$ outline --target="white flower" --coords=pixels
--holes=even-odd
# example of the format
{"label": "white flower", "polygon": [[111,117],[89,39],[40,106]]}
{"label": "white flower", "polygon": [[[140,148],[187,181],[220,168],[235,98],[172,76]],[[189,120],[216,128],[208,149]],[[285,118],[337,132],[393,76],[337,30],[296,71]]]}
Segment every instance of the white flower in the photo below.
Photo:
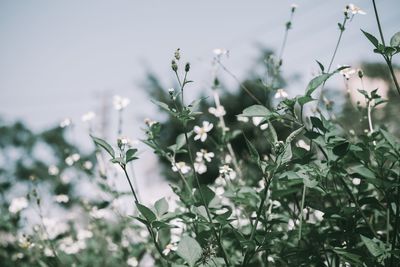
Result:
{"label": "white flower", "polygon": [[237,116],[237,120],[241,122],[248,122],[249,120],[249,118],[244,116]]}
{"label": "white flower", "polygon": [[70,200],[69,199],[68,195],[62,194],[54,196],[55,201],[58,203],[66,203]]}
{"label": "white flower", "polygon": [[46,237],[45,235],[44,239],[49,239],[51,240],[54,239],[58,236],[62,234],[67,232],[69,230],[69,226],[68,224],[64,222],[53,218],[49,218],[45,217],[44,219],[43,217],[43,225],[46,230]]}
{"label": "white flower", "polygon": [[207,162],[211,162],[212,158],[216,155],[212,152],[208,152],[207,150],[203,149],[199,150],[201,151],[196,152],[196,161],[202,161],[203,157]]}
{"label": "white flower", "polygon": [[72,121],[70,120],[72,119],[66,118],[65,119],[61,121],[59,126],[62,128],[69,127],[67,126],[71,125]]}
{"label": "white flower", "polygon": [[223,166],[219,168],[219,174],[224,178],[228,178],[232,179],[236,178],[236,172],[231,168],[227,165],[223,165]]}
{"label": "white flower", "polygon": [[147,117],[144,121],[147,126],[150,127],[157,123],[157,121],[152,120],[148,118]]}
{"label": "white flower", "polygon": [[199,163],[198,161],[194,163],[194,167],[196,172],[200,174],[202,174],[206,172],[207,172],[207,167],[204,162],[205,161],[200,161]]}
{"label": "white flower", "polygon": [[307,144],[304,140],[300,139],[296,144],[297,146],[302,148],[308,151],[310,150],[310,145]]}
{"label": "white flower", "polygon": [[353,177],[352,182],[354,185],[359,185],[361,183],[361,179],[359,178],[354,178]]}
{"label": "white flower", "polygon": [[53,257],[55,256],[53,250],[48,247],[47,246],[44,250],[44,255],[47,257]]}
{"label": "white flower", "polygon": [[252,121],[255,126],[258,126],[264,119],[264,117],[260,117],[256,116],[258,117],[252,117]]}
{"label": "white flower", "polygon": [[260,128],[262,130],[266,130],[268,127],[269,126],[268,123],[265,123],[261,125]]}
{"label": "white flower", "polygon": [[13,198],[12,200],[9,207],[9,212],[15,214],[28,207],[28,200],[24,197]]}
{"label": "white flower", "polygon": [[357,14],[366,15],[366,12],[361,9],[360,7],[356,6],[353,4],[349,4],[346,6],[346,10],[351,12],[353,15]]}
{"label": "white flower", "polygon": [[136,257],[132,257],[127,260],[127,265],[131,267],[137,267],[139,263]]}
{"label": "white flower", "polygon": [[49,174],[53,176],[54,176],[59,174],[59,170],[57,166],[53,165],[51,165],[50,167],[49,165],[48,172]]}
{"label": "white flower", "polygon": [[168,91],[169,94],[172,95],[174,94],[175,90],[174,88],[169,88]]}
{"label": "white flower", "polygon": [[76,153],[75,153],[71,155],[72,160],[75,162],[79,161],[80,157],[80,155]]}
{"label": "white flower", "polygon": [[268,256],[267,259],[268,262],[273,262],[271,263],[275,262],[274,258],[272,256]]}
{"label": "white flower", "polygon": [[83,115],[82,114],[81,120],[84,122],[88,122],[94,119],[96,115],[93,111],[89,111],[91,112],[88,112]]}
{"label": "white flower", "polygon": [[215,194],[219,196],[222,196],[224,194],[225,190],[222,186],[219,186],[215,188]]}
{"label": "white flower", "polygon": [[190,171],[190,167],[185,164],[187,163],[180,161],[182,162],[173,163],[172,165],[172,169],[174,172],[178,172],[179,171],[183,174],[185,174],[189,172]]}
{"label": "white flower", "polygon": [[177,250],[177,246],[173,244],[169,243],[171,244],[168,244],[162,252],[163,254],[167,256],[171,251],[175,251]]}
{"label": "white flower", "polygon": [[213,50],[213,53],[218,57],[222,56],[224,55],[229,56],[229,50],[221,48],[217,48]]}
{"label": "white flower", "polygon": [[91,170],[93,167],[93,163],[90,161],[85,161],[83,165],[83,167],[87,170]]}
{"label": "white flower", "polygon": [[93,233],[91,231],[84,229],[79,229],[77,233],[77,239],[79,240],[83,240],[88,239],[93,237]]}
{"label": "white flower", "polygon": [[274,97],[276,99],[282,98],[286,98],[288,97],[288,93],[283,89],[278,89],[275,94]]}
{"label": "white flower", "polygon": [[298,8],[298,5],[294,3],[292,5],[291,3],[291,8],[294,9]]}
{"label": "white flower", "polygon": [[351,76],[356,73],[356,70],[349,67],[348,68],[342,69],[340,72],[340,74],[344,76],[346,79],[350,79]]}
{"label": "white flower", "polygon": [[226,112],[223,106],[221,105],[220,105],[215,108],[216,107],[211,107],[208,109],[209,113],[214,115],[215,116],[219,118],[220,117],[224,117],[222,116],[226,115]]}
{"label": "white flower", "polygon": [[118,95],[115,95],[113,99],[113,104],[115,109],[118,110],[122,110],[129,105],[130,101],[128,98],[122,97]]}
{"label": "white flower", "polygon": [[65,159],[65,163],[69,166],[71,166],[75,163],[74,162],[71,156],[69,156]]}
{"label": "white flower", "polygon": [[203,143],[207,138],[207,133],[213,128],[213,124],[208,122],[209,121],[203,121],[203,127],[195,126],[194,128],[194,132],[196,133],[196,137],[195,135],[194,140],[198,140],[200,139]]}

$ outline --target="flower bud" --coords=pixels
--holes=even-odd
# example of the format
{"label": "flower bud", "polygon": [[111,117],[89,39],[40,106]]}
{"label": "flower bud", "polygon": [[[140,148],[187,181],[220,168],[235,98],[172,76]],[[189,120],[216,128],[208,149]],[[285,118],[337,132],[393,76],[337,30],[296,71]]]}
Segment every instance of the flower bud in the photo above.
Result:
{"label": "flower bud", "polygon": [[190,68],[190,63],[186,63],[185,68],[185,72],[189,72]]}
{"label": "flower bud", "polygon": [[172,60],[171,65],[172,70],[176,72],[178,70],[178,66],[175,61],[176,60]]}
{"label": "flower bud", "polygon": [[180,59],[180,48],[179,48],[175,51],[174,55],[175,59],[179,61]]}
{"label": "flower bud", "polygon": [[359,78],[363,78],[364,74],[362,69],[358,69],[358,74]]}

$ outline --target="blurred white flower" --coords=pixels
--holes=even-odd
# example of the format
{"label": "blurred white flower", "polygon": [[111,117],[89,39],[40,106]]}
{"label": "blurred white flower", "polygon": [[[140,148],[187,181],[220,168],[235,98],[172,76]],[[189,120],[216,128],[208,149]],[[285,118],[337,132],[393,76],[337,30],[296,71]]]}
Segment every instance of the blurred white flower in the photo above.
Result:
{"label": "blurred white flower", "polygon": [[299,147],[302,148],[308,151],[310,150],[310,145],[307,144],[304,140],[300,139],[296,144],[298,148]]}
{"label": "blurred white flower", "polygon": [[292,3],[291,6],[292,9],[294,9],[298,8],[298,5],[294,3]]}
{"label": "blurred white flower", "polygon": [[220,196],[224,194],[225,190],[222,186],[219,186],[215,188],[215,194],[219,196]]}
{"label": "blurred white flower", "polygon": [[237,116],[237,120],[243,122],[248,122],[249,120],[249,118],[244,116]]}
{"label": "blurred white flower", "polygon": [[208,122],[209,121],[203,121],[203,125],[202,127],[196,126],[194,127],[194,131],[196,134],[194,138],[194,140],[198,140],[200,139],[203,143],[207,138],[207,133],[213,128],[213,124]]}
{"label": "blurred white flower", "polygon": [[267,259],[268,262],[270,262],[274,263],[275,261],[273,257],[272,256],[268,256]]}
{"label": "blurred white flower", "polygon": [[127,265],[131,267],[136,267],[140,264],[139,263],[136,257],[132,257],[127,260]]}
{"label": "blurred white flower", "polygon": [[90,161],[86,161],[83,163],[83,167],[87,170],[91,170],[93,167],[93,163]]}
{"label": "blurred white flower", "polygon": [[69,199],[68,195],[62,194],[54,196],[55,201],[58,203],[66,203],[70,200]]}
{"label": "blurred white flower", "polygon": [[57,166],[53,165],[51,165],[50,167],[49,165],[48,172],[49,174],[53,176],[54,176],[59,174],[59,170]]}
{"label": "blurred white flower", "polygon": [[53,257],[55,256],[53,250],[48,247],[47,246],[44,250],[44,255],[47,257]]}
{"label": "blurred white flower", "polygon": [[288,97],[288,93],[283,89],[278,89],[275,94],[274,97],[276,99],[282,98],[286,98]]}
{"label": "blurred white flower", "polygon": [[70,126],[72,122],[70,118],[66,118],[60,122],[59,126],[62,128],[64,128]]}
{"label": "blurred white flower", "polygon": [[252,121],[255,126],[258,126],[264,119],[264,117],[252,117]]}
{"label": "blurred white flower", "polygon": [[84,122],[88,122],[94,119],[96,115],[93,111],[89,111],[91,112],[88,112],[83,115],[82,114],[81,120]]}
{"label": "blurred white flower", "polygon": [[360,7],[356,6],[355,5],[351,3],[346,6],[346,10],[350,11],[353,15],[357,14],[366,15],[366,12],[361,9]]}
{"label": "blurred white flower", "polygon": [[66,223],[59,220],[53,218],[49,218],[45,217],[44,219],[43,217],[43,225],[46,231],[45,230],[46,235],[44,239],[50,239],[50,240],[54,239],[58,236],[62,234],[67,232],[69,229],[69,225]]}
{"label": "blurred white flower", "polygon": [[190,171],[190,167],[187,165],[185,164],[187,163],[180,161],[182,162],[177,162],[172,164],[172,169],[174,172],[178,172],[179,171],[183,174],[185,174],[189,172]]}
{"label": "blurred white flower", "polygon": [[157,123],[157,121],[152,120],[148,118],[147,117],[144,121],[147,126],[150,127]]}
{"label": "blurred white flower", "polygon": [[199,174],[205,174],[203,173],[207,172],[207,167],[204,162],[205,161],[196,161],[194,164],[195,171]]}
{"label": "blurred white flower", "polygon": [[226,112],[223,106],[221,105],[219,105],[219,106],[215,108],[216,107],[211,107],[208,109],[209,113],[214,115],[215,116],[219,118],[220,117],[224,117],[222,116],[226,115]]}
{"label": "blurred white flower", "polygon": [[207,150],[203,149],[199,150],[201,151],[196,152],[196,161],[202,161],[203,157],[207,162],[211,162],[212,158],[216,155],[212,152],[208,152]]}
{"label": "blurred white flower", "polygon": [[77,233],[77,238],[78,240],[82,240],[89,239],[93,237],[93,233],[91,231],[84,229],[79,229]]}
{"label": "blurred white flower", "polygon": [[350,68],[346,68],[340,71],[340,74],[344,76],[347,80],[351,78],[351,76],[355,74],[356,72],[356,70],[352,68],[348,67]]}
{"label": "blurred white flower", "polygon": [[128,106],[130,102],[130,100],[128,98],[122,97],[118,95],[115,95],[113,99],[113,104],[115,109],[118,110],[122,110]]}
{"label": "blurred white flower", "polygon": [[352,181],[353,184],[356,185],[360,185],[361,181],[361,179],[359,178],[353,178]]}
{"label": "blurred white flower", "polygon": [[60,241],[59,248],[62,251],[67,254],[75,254],[82,250],[86,248],[86,244],[85,241],[81,240],[76,241],[71,238],[73,237],[65,237]]}
{"label": "blurred white flower", "polygon": [[174,244],[170,244],[172,243],[168,244],[162,252],[163,254],[167,256],[171,251],[175,251],[177,250],[177,246]]}
{"label": "blurred white flower", "polygon": [[217,48],[213,50],[213,53],[218,57],[219,57],[224,55],[229,56],[229,50],[222,48]]}
{"label": "blurred white flower", "polygon": [[8,211],[14,214],[15,214],[28,207],[28,200],[24,197],[19,197],[17,198],[13,198],[11,202]]}
{"label": "blurred white flower", "polygon": [[223,178],[235,179],[236,177],[236,172],[231,168],[227,165],[223,165],[223,166],[219,168],[219,173],[222,177]]}
{"label": "blurred white flower", "polygon": [[269,124],[267,123],[265,123],[261,125],[260,128],[262,130],[266,130],[268,128]]}

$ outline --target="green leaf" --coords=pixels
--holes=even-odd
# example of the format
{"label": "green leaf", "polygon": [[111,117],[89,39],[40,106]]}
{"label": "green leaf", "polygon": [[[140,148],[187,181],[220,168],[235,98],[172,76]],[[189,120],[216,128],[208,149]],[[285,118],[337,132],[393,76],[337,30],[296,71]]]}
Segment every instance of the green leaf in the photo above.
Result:
{"label": "green leaf", "polygon": [[348,252],[343,249],[339,248],[335,248],[334,251],[340,257],[345,260],[350,262],[354,264],[362,264],[361,257],[362,256],[358,255]]}
{"label": "green leaf", "polygon": [[127,163],[133,160],[138,159],[136,156],[137,149],[131,148],[132,149],[128,149],[126,153],[126,161],[125,159],[126,163]]}
{"label": "green leaf", "polygon": [[202,199],[201,194],[203,195],[205,201],[207,206],[208,206],[211,201],[212,201],[215,196],[214,190],[213,192],[209,187],[205,185],[201,185],[200,188],[197,189],[194,194],[197,200],[198,199],[202,205],[203,204],[204,204]]}
{"label": "green leaf", "polygon": [[[183,133],[181,134],[179,134],[176,139],[176,150],[178,150],[182,148],[186,143],[186,141],[185,134]],[[188,137],[189,139],[189,134]]]}
{"label": "green leaf", "polygon": [[202,254],[202,249],[198,242],[194,239],[188,236],[184,236],[181,240],[176,251],[177,254],[189,264],[190,267],[195,266],[195,263],[201,258]]}
{"label": "green leaf", "polygon": [[154,207],[158,216],[161,216],[168,212],[169,205],[165,198],[158,199],[155,203]]}
{"label": "green leaf", "polygon": [[284,151],[281,157],[281,164],[284,164],[290,161],[292,157],[292,154],[291,145],[289,142],[285,147]]}
{"label": "green leaf", "polygon": [[354,177],[354,174],[358,174],[366,178],[371,179],[375,179],[375,174],[370,170],[366,167],[362,165],[356,165],[358,166],[354,166],[350,168],[349,169],[349,170]]}
{"label": "green leaf", "polygon": [[349,146],[350,146],[348,142],[345,142],[341,143],[337,145],[333,148],[333,152],[336,156],[343,157],[348,152],[349,148]]}
{"label": "green leaf", "polygon": [[245,135],[244,134],[244,138],[246,142],[248,148],[251,156],[254,161],[258,164],[259,164],[260,160],[259,154],[257,150],[251,142],[247,139]]}
{"label": "green leaf", "polygon": [[378,48],[379,42],[376,37],[375,37],[371,34],[362,30],[361,30],[363,33],[372,44],[377,48]]}
{"label": "green leaf", "polygon": [[380,131],[384,138],[389,143],[392,148],[396,150],[397,146],[396,144],[397,144],[396,140],[394,136],[388,132],[382,129],[380,129]]}
{"label": "green leaf", "polygon": [[161,108],[169,112],[171,111],[169,107],[166,103],[155,100],[151,100],[151,102],[152,102]]}
{"label": "green leaf", "polygon": [[100,138],[95,137],[91,135],[90,136],[96,145],[102,148],[110,154],[113,159],[115,157],[115,153],[114,150],[111,145],[110,145],[104,140]]}
{"label": "green leaf", "polygon": [[268,117],[270,114],[271,116],[271,111],[264,106],[260,105],[253,105],[243,110],[242,114],[241,114],[237,116],[252,117]]}
{"label": "green leaf", "polygon": [[322,121],[317,117],[311,116],[310,119],[313,126],[318,129],[325,133],[327,130],[324,126]]}
{"label": "green leaf", "polygon": [[143,205],[139,203],[136,203],[136,205],[141,215],[146,218],[146,220],[150,223],[156,220],[156,215],[150,209]]}
{"label": "green leaf", "polygon": [[308,95],[304,95],[306,96],[299,97],[297,100],[300,105],[300,106],[304,106],[306,103],[316,100],[314,99],[310,96]]}
{"label": "green leaf", "polygon": [[324,73],[312,79],[309,83],[306,90],[306,94],[307,96],[311,96],[312,93],[321,85],[328,79],[333,75],[329,73]]}
{"label": "green leaf", "polygon": [[374,256],[377,257],[381,255],[385,252],[375,241],[369,238],[362,235],[361,234],[361,238],[363,242],[367,248],[370,253]]}
{"label": "green leaf", "polygon": [[400,45],[400,32],[395,33],[391,38],[390,43],[390,45],[393,47],[399,47]]}
{"label": "green leaf", "polygon": [[324,72],[324,67],[322,63],[317,60],[316,61],[318,64],[322,72]]}

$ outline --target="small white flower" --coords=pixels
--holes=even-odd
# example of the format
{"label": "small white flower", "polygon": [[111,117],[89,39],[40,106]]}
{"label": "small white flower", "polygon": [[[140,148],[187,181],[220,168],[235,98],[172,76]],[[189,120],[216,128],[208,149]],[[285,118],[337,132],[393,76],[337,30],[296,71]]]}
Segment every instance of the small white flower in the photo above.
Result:
{"label": "small white flower", "polygon": [[81,120],[84,122],[88,122],[94,119],[96,115],[94,112],[90,111],[91,112],[88,112],[83,115],[82,114]]}
{"label": "small white flower", "polygon": [[344,76],[347,80],[351,78],[350,77],[356,73],[356,70],[349,67],[350,68],[346,68],[340,71],[340,74]]}
{"label": "small white flower", "polygon": [[194,140],[198,140],[200,139],[203,143],[207,138],[207,133],[213,128],[213,124],[208,122],[209,121],[203,121],[203,127],[196,126],[194,127],[194,131],[196,134],[194,138]]}
{"label": "small white flower", "polygon": [[70,200],[69,199],[68,195],[62,194],[58,195],[57,194],[54,198],[57,203],[66,203]]}
{"label": "small white flower", "polygon": [[214,115],[215,116],[219,118],[224,116],[225,114],[226,116],[226,112],[223,106],[221,105],[219,105],[219,106],[215,108],[216,107],[211,107],[208,109],[209,113]]}
{"label": "small white flower", "polygon": [[249,118],[244,116],[237,116],[237,120],[241,122],[248,122],[249,120]]}
{"label": "small white flower", "polygon": [[53,176],[55,176],[59,174],[59,170],[57,166],[53,165],[51,165],[50,167],[49,165],[48,172],[49,174]]}
{"label": "small white flower", "polygon": [[139,263],[136,257],[132,257],[127,260],[127,265],[131,267],[137,267]]}
{"label": "small white flower", "polygon": [[128,98],[122,97],[118,95],[115,95],[113,99],[113,104],[115,109],[118,110],[122,110],[128,106],[130,102],[130,100]]}
{"label": "small white flower", "polygon": [[72,122],[70,118],[65,118],[65,119],[61,121],[59,126],[62,128],[64,128],[70,126]]}
{"label": "small white flower", "polygon": [[221,48],[217,48],[213,50],[213,52],[217,57],[224,56],[224,55],[229,56],[229,50]]}
{"label": "small white flower", "polygon": [[283,89],[278,89],[275,94],[274,97],[276,99],[282,98],[286,98],[288,97],[288,93]]}
{"label": "small white flower", "polygon": [[313,214],[315,217],[317,221],[321,221],[323,220],[324,212],[318,210],[314,210]]}
{"label": "small white flower", "polygon": [[196,161],[202,161],[204,157],[204,159],[208,162],[211,162],[212,158],[216,155],[212,152],[208,152],[207,150],[203,149],[199,150],[201,151],[196,152]]}
{"label": "small white flower", "polygon": [[351,12],[353,15],[357,14],[366,15],[366,12],[361,9],[360,7],[356,6],[353,4],[349,4],[346,6],[346,10]]}
{"label": "small white flower", "polygon": [[79,240],[83,240],[88,239],[93,237],[93,233],[91,231],[84,229],[79,229],[77,233],[77,239]]}
{"label": "small white flower", "polygon": [[13,198],[12,200],[9,207],[9,212],[15,214],[28,207],[28,200],[24,197]]}
{"label": "small white flower", "polygon": [[219,196],[222,196],[224,194],[225,190],[222,186],[219,186],[215,188],[215,194]]}
{"label": "small white flower", "polygon": [[361,179],[359,178],[353,178],[352,181],[353,184],[356,185],[360,185],[361,181]]}
{"label": "small white flower", "polygon": [[174,172],[178,172],[179,171],[183,174],[185,174],[189,172],[190,171],[190,167],[187,165],[185,164],[187,163],[180,161],[182,162],[177,162],[172,164],[172,169]]}
{"label": "small white flower", "polygon": [[72,160],[75,162],[79,161],[80,159],[80,155],[76,153],[75,153],[71,155]]}
{"label": "small white flower", "polygon": [[205,161],[198,161],[194,163],[194,165],[195,171],[199,174],[203,174],[207,172],[207,167],[204,162]]}
{"label": "small white flower", "polygon": [[265,123],[261,125],[260,128],[262,130],[266,130],[268,128],[269,124],[267,123]]}
{"label": "small white flower", "polygon": [[169,88],[168,91],[169,94],[172,95],[174,94],[175,90],[174,88]]}
{"label": "small white flower", "polygon": [[298,5],[294,3],[292,5],[291,3],[291,8],[294,9],[298,8]]}
{"label": "small white flower", "polygon": [[144,121],[147,126],[150,127],[157,123],[157,121],[152,120],[148,118],[147,117]]}
{"label": "small white flower", "polygon": [[231,168],[227,165],[223,165],[223,166],[219,168],[219,173],[223,178],[227,178],[234,179],[236,178],[236,172]]}
{"label": "small white flower", "polygon": [[47,246],[44,250],[44,255],[47,257],[53,257],[55,256],[53,250],[48,247]]}
{"label": "small white flower", "polygon": [[83,163],[83,167],[87,170],[91,170],[93,167],[93,163],[90,161],[86,161]]}
{"label": "small white flower", "polygon": [[173,244],[169,243],[171,244],[168,244],[162,252],[163,254],[167,256],[171,251],[175,251],[177,250],[177,246]]}
{"label": "small white flower", "polygon": [[268,262],[270,262],[274,263],[275,261],[273,257],[272,256],[268,256],[267,259]]}
{"label": "small white flower", "polygon": [[71,156],[69,156],[65,159],[65,162],[68,166],[72,166],[74,163],[74,161]]}
{"label": "small white flower", "polygon": [[264,119],[264,117],[252,117],[252,121],[255,126],[258,126]]}
{"label": "small white flower", "polygon": [[304,140],[300,139],[296,144],[297,146],[302,148],[308,151],[310,150],[310,145],[307,144]]}

